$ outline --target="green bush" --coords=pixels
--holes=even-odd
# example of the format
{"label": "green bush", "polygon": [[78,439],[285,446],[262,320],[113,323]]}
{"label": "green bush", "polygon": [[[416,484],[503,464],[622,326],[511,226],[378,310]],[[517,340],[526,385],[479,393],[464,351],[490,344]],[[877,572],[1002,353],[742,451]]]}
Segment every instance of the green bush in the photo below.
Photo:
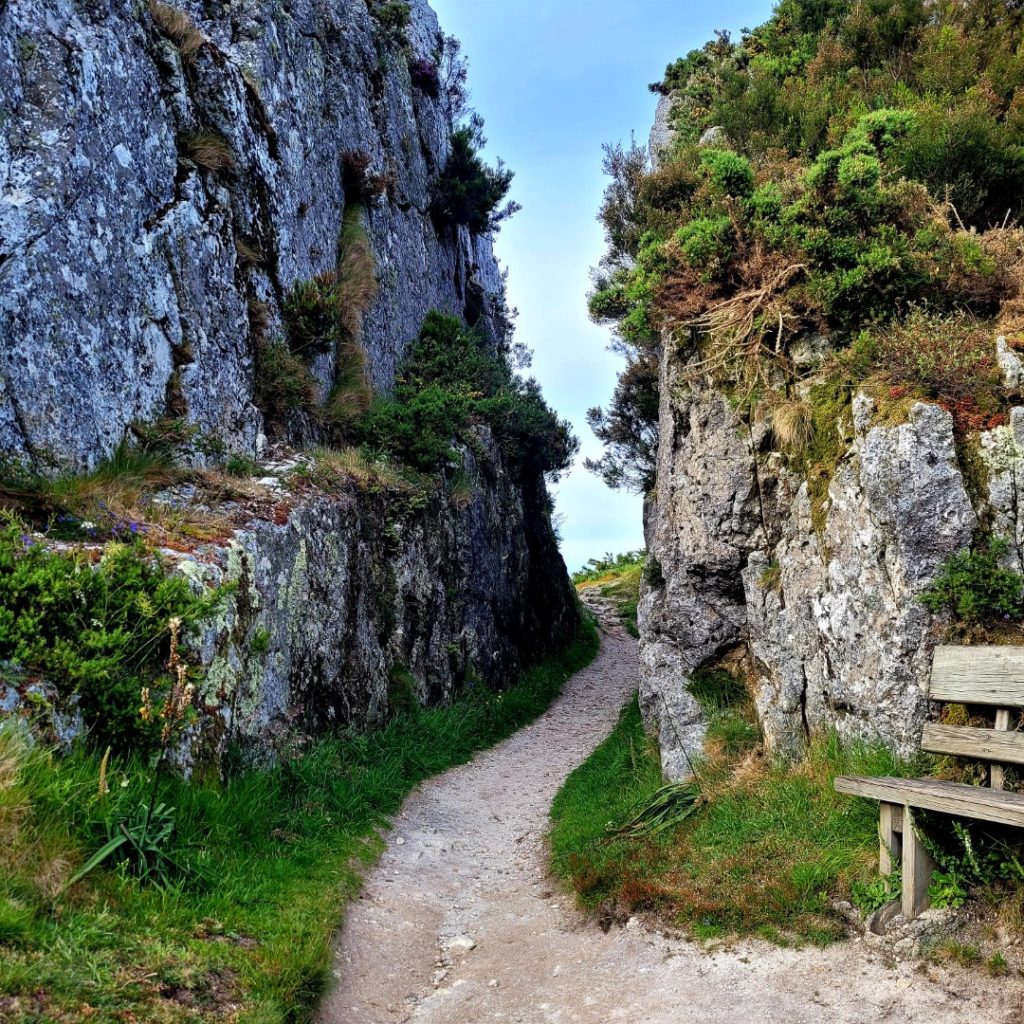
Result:
{"label": "green bush", "polygon": [[682,257],[687,264],[697,272],[701,280],[710,281],[722,271],[733,253],[733,229],[731,220],[726,214],[712,217],[702,217],[692,220],[677,232],[676,237]]}
{"label": "green bush", "polygon": [[[861,113],[873,118],[871,144],[890,150],[896,171],[925,184],[935,196],[948,192],[963,219],[982,228],[1002,220],[1008,209],[1020,216],[1024,181],[1024,122],[1018,115],[1024,83],[1024,56],[1018,47],[1024,22],[1022,6],[997,0],[934,4],[924,0],[783,0],[770,20],[734,43],[726,33],[671,65],[657,90],[674,95],[673,119],[683,139],[695,141],[708,126],[722,126],[735,149],[756,160],[775,154],[810,160],[842,136]],[[888,116],[887,107],[910,108],[898,121]]]}
{"label": "green bush", "polygon": [[709,149],[702,153],[700,166],[702,171],[707,178],[714,191],[720,195],[745,198],[752,193],[754,185],[754,172],[750,160],[730,150],[720,149]]}
{"label": "green bush", "polygon": [[414,468],[431,474],[455,459],[454,443],[467,440],[473,422],[488,423],[512,470],[526,479],[539,473],[557,473],[569,467],[578,445],[567,422],[560,420],[546,404],[535,381],[521,379],[512,372],[503,358],[478,332],[466,328],[458,318],[434,311],[428,314],[420,334],[402,364],[393,395],[378,397],[354,428],[360,442],[371,450],[389,453]]}
{"label": "green bush", "polygon": [[318,396],[318,386],[307,364],[283,342],[261,342],[255,349],[255,401],[271,422],[281,423],[294,411],[315,408]]}
{"label": "green bush", "polygon": [[171,684],[166,674],[170,619],[177,618],[185,625],[198,622],[213,612],[223,595],[217,592],[201,598],[193,595],[184,577],[168,575],[160,559],[139,542],[107,544],[98,563],[93,564],[87,552],[53,550],[26,533],[22,525],[8,517],[0,530],[0,661],[10,661],[53,682],[64,695],[76,694],[92,741],[101,747],[109,744],[121,752],[150,749],[155,739],[154,725],[143,721],[139,713],[143,686],[158,695]]}
{"label": "green bush", "polygon": [[466,225],[473,233],[482,233],[495,230],[501,222],[517,210],[519,205],[512,202],[500,207],[510,189],[514,174],[499,162],[496,167],[489,167],[480,157],[478,151],[484,144],[479,121],[459,128],[451,134],[451,150],[443,170],[433,184],[432,209],[437,220],[444,224]]}
{"label": "green bush", "polygon": [[[989,0],[960,4],[907,0],[783,0],[769,21],[735,41],[725,32],[670,66],[656,90],[672,97],[673,144],[660,153],[658,170],[650,171],[643,148],[605,147],[605,170],[611,177],[599,215],[606,232],[607,252],[589,308],[596,319],[613,322],[628,360],[626,375],[668,334],[713,382],[727,391],[740,410],[763,402],[766,388],[791,385],[808,372],[791,359],[790,346],[810,334],[824,331],[838,348],[865,329],[884,332],[924,305],[936,316],[992,318],[1020,291],[1017,266],[1023,233],[1013,227],[1024,214],[1024,7]],[[721,128],[727,149],[701,146],[698,139],[711,127]],[[985,386],[986,401],[958,418],[959,425],[984,412],[993,389]],[[642,434],[635,433],[631,456],[644,460]],[[972,348],[949,363],[974,362]],[[659,246],[667,267],[650,256]],[[590,461],[603,475],[605,460]]]}
{"label": "green bush", "polygon": [[1005,568],[1001,562],[1008,549],[1007,541],[993,537],[975,549],[958,552],[947,560],[932,585],[919,596],[921,600],[932,612],[949,611],[956,621],[968,624],[990,625],[1005,621],[1019,621],[1024,615],[1024,576],[1016,570]]}
{"label": "green bush", "polygon": [[378,40],[384,45],[405,46],[408,41],[408,30],[411,20],[411,11],[408,0],[371,0],[368,4],[369,12],[376,23]]}

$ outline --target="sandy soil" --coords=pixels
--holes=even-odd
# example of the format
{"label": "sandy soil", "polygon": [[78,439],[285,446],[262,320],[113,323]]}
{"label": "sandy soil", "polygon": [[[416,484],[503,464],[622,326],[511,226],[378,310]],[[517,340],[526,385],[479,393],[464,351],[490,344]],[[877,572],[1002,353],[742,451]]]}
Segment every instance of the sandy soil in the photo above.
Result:
{"label": "sandy soil", "polygon": [[564,778],[611,729],[621,706],[637,686],[635,642],[616,627],[610,627],[596,662],[569,682],[564,694],[540,720],[475,760],[422,785],[405,803],[381,860],[349,914],[336,952],[336,987],[323,1006],[321,1024],[486,1024],[492,1022],[531,1024],[683,1024],[697,1021],[718,1024],[1015,1024],[1024,1020],[1018,983],[973,972],[924,969],[912,962],[896,962],[854,939],[826,949],[783,949],[759,942],[711,952],[700,945],[651,933],[636,923],[604,933],[577,913],[571,900],[547,874],[544,842],[550,804]]}

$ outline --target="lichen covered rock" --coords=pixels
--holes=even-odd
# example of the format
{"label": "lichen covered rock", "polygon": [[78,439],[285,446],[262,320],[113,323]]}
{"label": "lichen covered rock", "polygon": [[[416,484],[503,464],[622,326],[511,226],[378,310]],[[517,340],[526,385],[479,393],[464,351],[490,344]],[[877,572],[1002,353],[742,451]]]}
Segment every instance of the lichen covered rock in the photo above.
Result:
{"label": "lichen covered rock", "polygon": [[665,582],[645,587],[640,606],[641,654],[641,706],[660,739],[666,771],[675,778],[688,774],[688,758],[701,747],[701,715],[686,687],[691,674],[743,644],[752,657],[751,690],[768,750],[796,754],[810,735],[836,730],[843,738],[874,737],[906,753],[916,748],[928,709],[927,688],[931,653],[937,634],[933,617],[919,599],[951,555],[969,546],[981,516],[1011,541],[1008,559],[1020,567],[1021,529],[1016,496],[1024,449],[1019,437],[1024,410],[1014,409],[1010,424],[981,435],[984,493],[970,495],[954,442],[952,417],[939,406],[920,402],[911,407],[906,422],[890,425],[876,417],[873,400],[860,393],[853,400],[850,444],[828,482],[826,500],[814,515],[806,481],[789,470],[762,427],[750,428],[714,387],[694,383],[677,356],[663,359],[658,486],[647,515],[648,544]]}
{"label": "lichen covered rock", "polygon": [[[488,297],[502,288],[488,238],[434,223],[429,212],[431,182],[446,160],[450,125],[447,101],[413,86],[402,47],[392,42],[362,0],[234,0],[217,8],[187,0],[177,5],[193,25],[184,41],[141,4],[122,0],[85,4],[67,0],[13,0],[0,11],[0,455],[45,466],[88,467],[112,452],[133,426],[171,413],[228,449],[256,453],[264,420],[254,401],[254,351],[260,335],[279,335],[283,300],[297,281],[308,280],[333,267],[345,206],[359,202],[377,263],[380,294],[364,319],[369,375],[376,388],[389,388],[406,346],[431,308],[488,321]],[[410,52],[430,61],[438,45],[438,24],[425,0],[414,0],[408,34]],[[346,179],[346,153],[367,159],[365,180]],[[328,358],[314,367],[326,385],[333,371]]]}

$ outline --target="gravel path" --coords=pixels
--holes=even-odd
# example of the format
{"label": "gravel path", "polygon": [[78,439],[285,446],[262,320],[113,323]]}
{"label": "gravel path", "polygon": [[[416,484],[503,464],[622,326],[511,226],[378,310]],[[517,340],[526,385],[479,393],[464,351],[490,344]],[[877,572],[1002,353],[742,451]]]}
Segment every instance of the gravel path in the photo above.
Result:
{"label": "gravel path", "polygon": [[617,627],[610,627],[595,662],[568,683],[564,694],[539,721],[468,763],[424,784],[407,799],[381,860],[349,913],[336,950],[336,986],[323,1007],[321,1024],[487,1024],[493,1022],[532,1024],[683,1024],[688,1021],[721,1024],[1007,1024],[1023,1021],[1018,984],[973,972],[921,971],[912,962],[893,965],[858,941],[839,943],[826,950],[790,950],[755,942],[712,953],[697,944],[653,934],[633,924],[603,932],[582,918],[547,873],[544,841],[551,801],[566,776],[611,729],[621,706],[637,686],[635,642]]}

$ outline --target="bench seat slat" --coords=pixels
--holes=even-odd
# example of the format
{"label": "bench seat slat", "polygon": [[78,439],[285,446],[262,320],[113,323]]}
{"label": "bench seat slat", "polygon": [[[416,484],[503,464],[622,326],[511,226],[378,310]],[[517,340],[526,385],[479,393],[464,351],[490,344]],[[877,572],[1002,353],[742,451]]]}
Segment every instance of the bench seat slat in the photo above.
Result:
{"label": "bench seat slat", "polygon": [[934,650],[930,687],[930,696],[932,700],[1006,707],[1024,707],[1024,648],[1009,646],[961,646],[939,645]]}
{"label": "bench seat slat", "polygon": [[1020,732],[962,726],[951,726],[928,722],[924,728],[921,745],[923,750],[934,753],[959,756],[973,759],[1015,764],[1024,764],[1024,733]]}
{"label": "bench seat slat", "polygon": [[1024,794],[929,779],[911,779],[880,777],[839,777],[835,779],[835,789],[843,793],[950,814],[1020,827],[1024,827]]}

